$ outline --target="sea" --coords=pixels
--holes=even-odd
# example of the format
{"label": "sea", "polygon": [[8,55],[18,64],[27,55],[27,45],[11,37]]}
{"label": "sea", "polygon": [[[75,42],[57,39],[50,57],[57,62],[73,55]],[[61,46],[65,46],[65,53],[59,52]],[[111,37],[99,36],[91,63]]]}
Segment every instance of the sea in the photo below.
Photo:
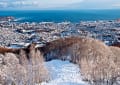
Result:
{"label": "sea", "polygon": [[75,23],[77,22],[84,21],[90,21],[105,20],[115,20],[120,18],[120,9],[118,10],[4,10],[0,11],[0,16],[12,16],[16,18],[16,21],[23,22],[57,22],[55,23],[67,21]]}

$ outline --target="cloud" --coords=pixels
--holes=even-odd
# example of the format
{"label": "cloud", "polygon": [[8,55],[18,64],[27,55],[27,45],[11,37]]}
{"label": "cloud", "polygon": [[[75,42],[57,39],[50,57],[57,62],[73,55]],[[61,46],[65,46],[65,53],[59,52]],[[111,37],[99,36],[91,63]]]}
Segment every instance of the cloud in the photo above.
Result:
{"label": "cloud", "polygon": [[22,6],[20,7],[25,6],[37,6],[39,4],[37,2],[33,1],[34,2],[28,1],[16,1],[11,3],[9,4],[13,6],[14,6],[18,7],[16,6]]}
{"label": "cloud", "polygon": [[[12,9],[10,8],[15,9],[72,9],[70,8],[77,9],[95,9],[93,8],[99,9],[103,9],[107,8],[105,9],[114,8],[120,8],[120,0],[0,0],[0,8],[7,9],[9,8]],[[116,3],[118,4],[115,4]]]}
{"label": "cloud", "polygon": [[4,2],[0,2],[0,7],[3,7],[4,8],[8,6],[8,3]]}
{"label": "cloud", "polygon": [[74,3],[77,3],[82,1],[84,0],[18,0],[20,1],[16,0],[1,0],[0,3],[0,7],[4,8],[11,7],[18,7],[16,8],[21,7],[27,7],[40,8],[47,8],[60,7]]}
{"label": "cloud", "polygon": [[114,7],[120,7],[120,3],[115,3],[117,4],[113,4]]}

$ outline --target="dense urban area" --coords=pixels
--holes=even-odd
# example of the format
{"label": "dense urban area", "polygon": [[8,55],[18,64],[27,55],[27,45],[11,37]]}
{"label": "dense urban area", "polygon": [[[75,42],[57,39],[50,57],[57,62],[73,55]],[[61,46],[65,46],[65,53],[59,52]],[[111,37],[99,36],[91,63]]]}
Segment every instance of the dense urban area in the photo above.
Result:
{"label": "dense urban area", "polygon": [[74,36],[90,37],[101,40],[106,44],[109,45],[115,44],[119,44],[120,40],[120,20],[110,20],[88,21],[81,21],[77,23],[65,22],[58,23],[50,22],[41,22],[39,23],[35,22],[29,23],[31,22],[23,22],[15,21],[15,18],[10,16],[8,17],[0,17],[0,44],[1,46],[5,46],[15,48],[23,47],[27,46],[31,43],[37,43],[39,47],[40,46],[43,45],[47,42],[48,42],[61,38],[65,37]]}

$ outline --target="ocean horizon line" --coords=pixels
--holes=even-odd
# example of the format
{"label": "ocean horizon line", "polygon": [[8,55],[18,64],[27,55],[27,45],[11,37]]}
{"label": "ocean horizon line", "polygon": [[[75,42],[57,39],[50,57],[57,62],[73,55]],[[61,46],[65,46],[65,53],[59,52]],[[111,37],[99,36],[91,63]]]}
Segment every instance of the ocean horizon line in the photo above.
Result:
{"label": "ocean horizon line", "polygon": [[0,9],[0,16],[12,16],[16,18],[23,18],[25,19],[21,19],[20,22],[59,22],[68,21],[73,22],[88,21],[106,20],[115,20],[120,18],[120,10],[51,10],[53,11],[49,10],[22,10],[4,11],[6,10],[2,11]]}

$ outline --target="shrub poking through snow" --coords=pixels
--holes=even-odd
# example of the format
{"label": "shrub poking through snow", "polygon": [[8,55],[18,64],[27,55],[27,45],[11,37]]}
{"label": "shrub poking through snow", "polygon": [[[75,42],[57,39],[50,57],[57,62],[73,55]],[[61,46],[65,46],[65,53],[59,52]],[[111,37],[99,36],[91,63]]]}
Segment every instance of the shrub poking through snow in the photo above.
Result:
{"label": "shrub poking through snow", "polygon": [[17,53],[4,52],[4,54],[0,54],[0,67],[1,65],[0,70],[0,84],[5,85],[33,85],[37,83],[41,83],[42,81],[46,81],[48,78],[48,72],[44,65],[44,60],[42,55],[40,51],[34,47],[33,43],[32,45],[25,49],[22,49],[18,50],[17,48]]}
{"label": "shrub poking through snow", "polygon": [[115,55],[115,64],[117,65],[115,69],[116,69],[116,74],[114,75],[116,75],[113,80],[114,83],[115,81],[116,85],[119,85],[120,83],[120,48],[116,47],[110,47],[110,48]]}
{"label": "shrub poking through snow", "polygon": [[24,83],[23,81],[25,81],[25,68],[19,64],[19,61],[15,54],[11,53],[6,53],[5,55],[1,55],[5,57],[2,57],[2,61],[0,69],[0,75],[1,79],[0,77],[0,83],[3,85],[15,85],[13,84],[18,85],[20,85]]}

